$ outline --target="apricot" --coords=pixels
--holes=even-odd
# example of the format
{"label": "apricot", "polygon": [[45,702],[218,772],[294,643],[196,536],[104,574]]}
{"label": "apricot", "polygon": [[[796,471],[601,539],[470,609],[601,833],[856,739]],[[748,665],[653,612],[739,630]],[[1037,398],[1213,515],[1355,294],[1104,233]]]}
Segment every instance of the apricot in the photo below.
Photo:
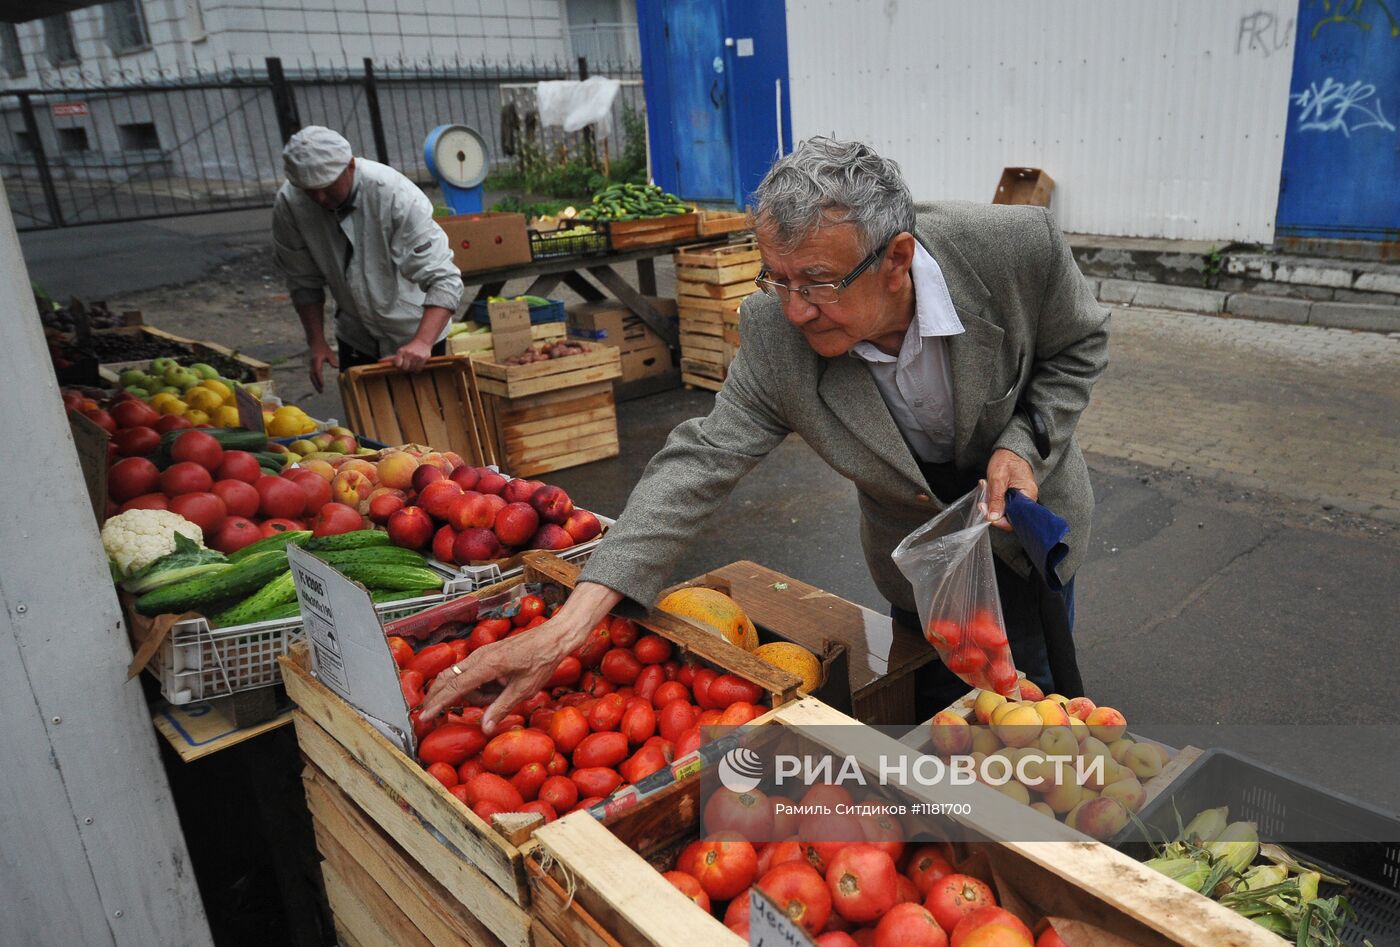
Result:
{"label": "apricot", "polygon": [[997,736],[1008,747],[1026,747],[1036,743],[1043,728],[1043,723],[1040,715],[1033,706],[1022,704],[1001,715],[1000,720],[993,725]]}
{"label": "apricot", "polygon": [[1164,765],[1163,758],[1164,754],[1158,747],[1148,744],[1136,744],[1124,754],[1122,762],[1123,766],[1134,774],[1137,778],[1145,780],[1156,776],[1161,773]]}
{"label": "apricot", "polygon": [[1055,814],[1063,815],[1069,812],[1080,803],[1083,797],[1083,789],[1071,779],[1055,786],[1042,795],[1042,800]]}
{"label": "apricot", "polygon": [[1096,705],[1093,701],[1086,697],[1077,697],[1068,701],[1066,709],[1070,716],[1083,720],[1087,717],[1090,712],[1095,709]]}
{"label": "apricot", "polygon": [[1042,801],[1037,801],[1030,804],[1032,810],[1050,818],[1055,818],[1055,812],[1049,805]]}
{"label": "apricot", "polygon": [[1001,748],[1001,744],[989,726],[976,726],[970,728],[972,732],[971,739],[971,747],[973,751],[988,754],[995,752]]}
{"label": "apricot", "polygon": [[1127,721],[1121,713],[1112,707],[1100,706],[1091,711],[1084,719],[1093,736],[1107,744],[1122,738],[1126,731]]}
{"label": "apricot", "polygon": [[1021,783],[1014,779],[1010,781],[993,788],[1012,799],[1024,805],[1030,805],[1030,795],[1028,789]]}
{"label": "apricot", "polygon": [[329,482],[332,482],[337,473],[336,468],[326,461],[322,460],[304,460],[298,463],[299,469],[311,471]]}
{"label": "apricot", "polygon": [[336,501],[357,509],[362,501],[366,500],[375,487],[373,481],[361,471],[341,469],[331,482],[332,498]]}
{"label": "apricot", "polygon": [[1073,827],[1093,838],[1104,841],[1110,838],[1126,826],[1128,819],[1128,810],[1116,799],[1101,796],[1084,802],[1073,814],[1074,820]]}
{"label": "apricot", "polygon": [[378,478],[381,485],[392,488],[406,490],[412,486],[414,474],[419,465],[417,460],[405,452],[396,452],[385,456],[376,465]]}
{"label": "apricot", "polygon": [[930,725],[932,742],[935,753],[944,758],[968,753],[973,748],[973,732],[966,719],[953,711],[942,710],[933,717]]}
{"label": "apricot", "polygon": [[1045,696],[1043,690],[1036,684],[1027,678],[1022,678],[1019,683],[1021,699],[1034,703],[1043,700]]}
{"label": "apricot", "polygon": [[981,690],[974,703],[974,712],[977,722],[984,724],[989,723],[991,714],[995,708],[1007,703],[1007,698],[990,690]]}
{"label": "apricot", "polygon": [[1061,705],[1049,699],[1042,699],[1033,704],[1045,727],[1069,726],[1069,716]]}
{"label": "apricot", "polygon": [[1042,730],[1038,743],[1039,748],[1047,755],[1074,756],[1079,753],[1079,744],[1068,725],[1047,727]]}
{"label": "apricot", "polygon": [[1116,800],[1130,813],[1139,812],[1146,801],[1146,791],[1136,777],[1130,774],[1127,778],[1115,781],[1104,787],[1101,793],[1102,797]]}

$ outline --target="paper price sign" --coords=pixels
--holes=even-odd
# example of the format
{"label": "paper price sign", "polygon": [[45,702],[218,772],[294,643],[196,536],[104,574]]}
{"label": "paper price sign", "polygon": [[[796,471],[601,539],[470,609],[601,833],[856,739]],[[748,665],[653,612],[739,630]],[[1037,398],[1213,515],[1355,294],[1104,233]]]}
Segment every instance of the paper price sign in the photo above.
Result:
{"label": "paper price sign", "polygon": [[750,890],[750,922],[748,940],[749,947],[815,947],[814,942],[799,925],[792,921],[766,893],[754,885]]}

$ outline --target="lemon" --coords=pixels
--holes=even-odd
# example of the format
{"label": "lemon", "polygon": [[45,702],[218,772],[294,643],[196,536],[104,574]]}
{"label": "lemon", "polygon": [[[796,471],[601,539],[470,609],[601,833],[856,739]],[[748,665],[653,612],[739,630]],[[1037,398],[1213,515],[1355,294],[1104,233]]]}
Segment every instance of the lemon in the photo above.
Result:
{"label": "lemon", "polygon": [[200,384],[200,386],[213,392],[219,396],[221,403],[226,404],[234,404],[234,393],[229,387],[221,381],[216,379],[205,379]]}
{"label": "lemon", "polygon": [[162,405],[178,400],[175,395],[165,392],[154,394],[148,401],[149,405],[160,412]]}
{"label": "lemon", "polygon": [[286,415],[279,416],[275,412],[266,422],[266,430],[268,435],[276,438],[295,436],[303,433],[303,422],[299,419]]}
{"label": "lemon", "polygon": [[301,434],[306,434],[315,433],[318,427],[317,422],[306,417],[299,432]]}
{"label": "lemon", "polygon": [[184,415],[188,412],[188,407],[186,403],[180,399],[171,395],[168,400],[163,402],[157,409],[162,415]]}
{"label": "lemon", "polygon": [[237,408],[229,405],[225,405],[216,409],[212,416],[217,427],[236,428],[241,426],[241,419]]}
{"label": "lemon", "polygon": [[205,411],[197,409],[190,409],[184,415],[193,425],[209,424],[209,416]]}
{"label": "lemon", "polygon": [[205,387],[193,387],[186,395],[186,402],[190,407],[206,413],[223,406],[223,398],[217,393]]}

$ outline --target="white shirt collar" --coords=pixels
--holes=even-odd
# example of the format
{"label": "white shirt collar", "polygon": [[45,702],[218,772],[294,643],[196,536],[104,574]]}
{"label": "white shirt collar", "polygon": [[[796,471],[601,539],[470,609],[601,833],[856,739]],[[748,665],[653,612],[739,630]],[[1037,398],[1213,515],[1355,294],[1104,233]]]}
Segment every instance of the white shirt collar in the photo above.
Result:
{"label": "white shirt collar", "polygon": [[[911,348],[914,355],[922,345],[922,338],[942,337],[961,334],[964,330],[955,308],[945,280],[937,262],[916,239],[911,271],[915,296],[916,314],[901,350],[901,355]],[[871,362],[896,362],[898,357],[885,354],[868,341],[862,341],[852,348],[851,354]]]}

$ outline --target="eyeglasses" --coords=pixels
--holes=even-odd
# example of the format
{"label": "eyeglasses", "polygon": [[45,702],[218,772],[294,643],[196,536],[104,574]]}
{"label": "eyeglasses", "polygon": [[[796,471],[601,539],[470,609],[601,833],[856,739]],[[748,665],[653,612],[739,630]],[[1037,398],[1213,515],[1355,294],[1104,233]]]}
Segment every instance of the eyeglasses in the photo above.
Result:
{"label": "eyeglasses", "polygon": [[785,304],[791,292],[796,292],[808,303],[814,305],[829,305],[837,302],[842,291],[852,283],[862,274],[880,260],[889,244],[885,242],[838,282],[810,284],[794,288],[777,281],[766,279],[767,269],[762,270],[754,282],[761,291]]}

